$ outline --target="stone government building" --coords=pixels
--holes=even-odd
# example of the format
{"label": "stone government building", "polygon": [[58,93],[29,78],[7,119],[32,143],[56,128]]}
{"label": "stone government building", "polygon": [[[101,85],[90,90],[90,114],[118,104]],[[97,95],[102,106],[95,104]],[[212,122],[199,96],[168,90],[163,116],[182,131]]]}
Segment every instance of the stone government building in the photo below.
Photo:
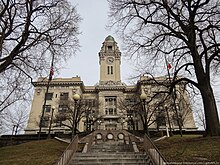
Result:
{"label": "stone government building", "polygon": [[[51,122],[51,133],[70,133],[71,131],[64,123],[68,125],[69,123],[66,118],[58,120],[56,116],[67,113],[69,101],[73,103],[73,94],[79,94],[83,104],[91,106],[86,111],[82,112],[80,121],[77,126],[78,131],[84,131],[89,128],[95,130],[115,130],[128,129],[143,130],[143,123],[140,116],[143,115],[143,107],[146,108],[149,120],[148,123],[150,130],[165,129],[168,127],[174,130],[178,130],[177,116],[174,110],[174,102],[172,98],[164,94],[155,94],[161,91],[167,90],[163,84],[170,83],[166,76],[160,77],[156,77],[155,80],[149,77],[142,75],[135,85],[127,85],[121,81],[120,71],[121,57],[121,53],[113,37],[108,35],[103,43],[99,53],[100,79],[98,83],[94,86],[85,86],[80,77],[64,78],[55,78],[50,82],[48,94],[45,96],[48,79],[40,78],[35,82],[33,83],[35,90],[31,110],[27,127],[24,132],[27,134],[37,134],[39,131],[39,125],[42,112],[43,103],[46,96],[46,103],[43,120],[42,133],[48,133],[49,127]],[[177,112],[181,122],[183,130],[194,130],[196,129],[190,104],[189,103],[188,97],[183,87],[184,83],[176,85],[176,99],[175,103]],[[141,102],[140,97],[144,92],[148,98],[144,102]],[[168,98],[164,103],[163,99],[166,97]],[[153,101],[148,101],[153,97]]]}

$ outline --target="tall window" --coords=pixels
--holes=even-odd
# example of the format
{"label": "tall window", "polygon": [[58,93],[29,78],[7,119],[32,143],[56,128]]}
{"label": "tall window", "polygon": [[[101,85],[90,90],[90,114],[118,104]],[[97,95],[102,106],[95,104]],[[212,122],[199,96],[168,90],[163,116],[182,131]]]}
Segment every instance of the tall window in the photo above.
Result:
{"label": "tall window", "polygon": [[109,74],[113,74],[113,66],[107,66],[107,73]]}
{"label": "tall window", "polygon": [[110,73],[110,66],[107,66],[107,69],[109,75]]}

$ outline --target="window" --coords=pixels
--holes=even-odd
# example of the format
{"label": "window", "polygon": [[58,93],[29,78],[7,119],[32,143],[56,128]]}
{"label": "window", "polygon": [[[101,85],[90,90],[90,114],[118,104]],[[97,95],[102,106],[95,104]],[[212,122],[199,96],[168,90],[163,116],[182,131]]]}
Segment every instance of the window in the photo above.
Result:
{"label": "window", "polygon": [[117,113],[116,106],[117,104],[116,97],[105,97],[105,111],[106,115],[116,115]]}
{"label": "window", "polygon": [[111,108],[109,108],[109,115],[113,115],[113,109]]}
{"label": "window", "polygon": [[49,116],[44,116],[42,120],[41,126],[44,127],[48,127],[49,125]]}
{"label": "window", "polygon": [[45,105],[45,111],[46,113],[50,113],[51,109],[51,105]]}
{"label": "window", "polygon": [[96,105],[96,100],[94,99],[86,99],[84,102],[84,104],[88,107],[95,107]]}
{"label": "window", "polygon": [[45,93],[46,100],[52,100],[53,96],[53,93],[47,93],[46,95]]}
{"label": "window", "polygon": [[106,108],[105,110],[105,114],[108,115],[117,115],[116,109],[114,108]]}
{"label": "window", "polygon": [[116,115],[117,114],[116,109],[117,108],[112,109],[115,111],[113,113]]}
{"label": "window", "polygon": [[107,69],[109,75],[110,73],[110,66],[107,66]]}
{"label": "window", "polygon": [[112,51],[112,46],[109,46],[107,47],[109,51]]}
{"label": "window", "polygon": [[134,95],[134,98],[126,98],[125,101],[126,106],[133,106],[137,104],[137,100]]}
{"label": "window", "polygon": [[58,112],[66,112],[68,109],[67,105],[59,105],[58,110]]}
{"label": "window", "polygon": [[107,106],[116,106],[116,97],[108,97],[107,99],[106,97],[106,102]]}
{"label": "window", "polygon": [[60,93],[60,100],[68,100],[69,94],[68,92],[62,92],[64,93]]}
{"label": "window", "polygon": [[113,74],[113,66],[111,66],[111,74]]}
{"label": "window", "polygon": [[162,112],[160,115],[159,113],[156,117],[156,119],[157,127],[161,126],[165,126],[166,124],[166,119],[164,114]]}
{"label": "window", "polygon": [[60,112],[56,115],[56,121],[55,119],[56,125],[57,127],[61,127],[62,126],[64,121],[67,120],[67,117],[64,113]]}
{"label": "window", "polygon": [[107,66],[107,73],[109,74],[113,74],[113,66]]}

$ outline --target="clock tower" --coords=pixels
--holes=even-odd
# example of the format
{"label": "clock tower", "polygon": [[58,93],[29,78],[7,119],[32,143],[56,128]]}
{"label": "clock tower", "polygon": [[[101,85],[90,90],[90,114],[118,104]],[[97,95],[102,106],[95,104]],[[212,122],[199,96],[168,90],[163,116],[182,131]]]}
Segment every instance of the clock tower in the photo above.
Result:
{"label": "clock tower", "polygon": [[115,41],[113,37],[109,35],[110,36],[106,37],[104,42],[99,53],[100,74],[100,83],[108,82],[112,81],[113,82],[121,82],[120,72],[121,56],[121,52],[120,52],[116,42]]}

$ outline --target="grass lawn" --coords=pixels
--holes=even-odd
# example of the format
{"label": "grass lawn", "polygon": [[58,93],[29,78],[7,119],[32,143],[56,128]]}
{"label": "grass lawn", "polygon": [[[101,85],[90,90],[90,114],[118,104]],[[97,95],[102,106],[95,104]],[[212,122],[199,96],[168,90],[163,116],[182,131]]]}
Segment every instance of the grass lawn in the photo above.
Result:
{"label": "grass lawn", "polygon": [[18,145],[4,147],[0,148],[0,164],[3,165],[54,165],[57,160],[62,154],[68,145],[67,143],[60,142],[56,140],[42,140],[40,141],[35,141],[22,144]]}
{"label": "grass lawn", "polygon": [[156,145],[167,160],[169,162],[173,162],[173,164],[177,164],[177,162],[186,162],[184,163],[185,165],[188,161],[189,164],[195,163],[200,164],[218,164],[220,165],[220,137],[204,137],[196,135],[185,135],[182,137],[175,135],[177,136],[170,137],[155,143]]}

